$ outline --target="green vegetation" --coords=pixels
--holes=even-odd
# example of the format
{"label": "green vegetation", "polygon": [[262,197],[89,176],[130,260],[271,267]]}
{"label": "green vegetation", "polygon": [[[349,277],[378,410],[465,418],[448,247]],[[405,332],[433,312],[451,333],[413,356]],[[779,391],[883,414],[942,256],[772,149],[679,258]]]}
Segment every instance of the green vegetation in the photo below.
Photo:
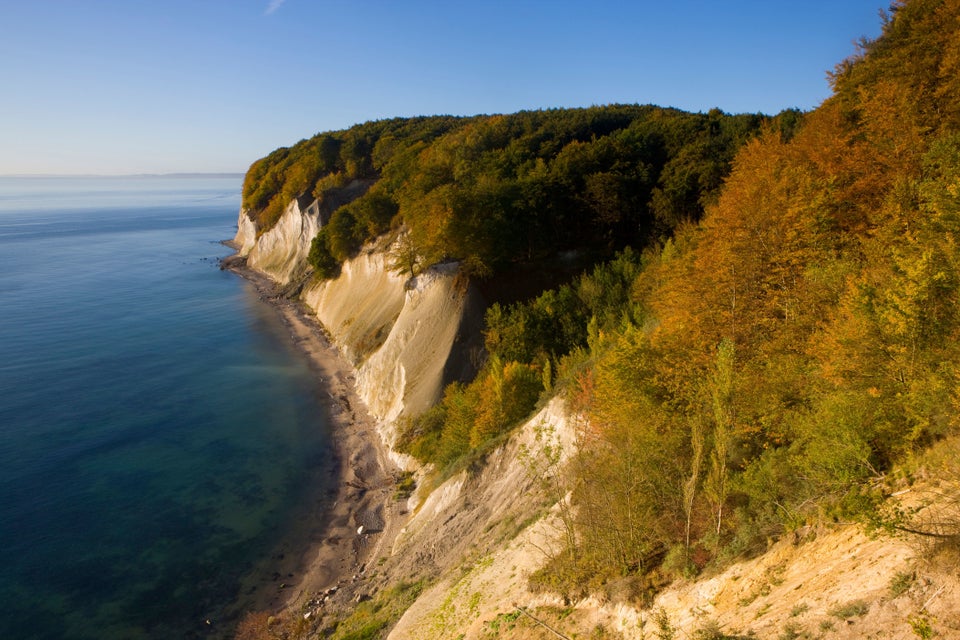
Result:
{"label": "green vegetation", "polygon": [[[832,73],[834,95],[810,114],[785,113],[775,118],[698,114],[635,105],[461,119],[431,118],[370,123],[281,150],[253,165],[244,188],[244,203],[264,229],[284,199],[308,190],[325,197],[351,180],[377,180],[365,194],[336,210],[311,255],[319,274],[328,275],[365,240],[390,228],[406,228],[408,243],[396,266],[411,273],[433,262],[458,258],[473,277],[554,261],[561,252],[576,250],[588,270],[558,287],[490,307],[486,317],[487,362],[473,382],[448,386],[440,404],[408,423],[398,446],[441,469],[478,455],[528,415],[542,398],[562,391],[586,421],[568,479],[575,507],[567,549],[533,581],[571,594],[610,578],[641,577],[652,589],[672,575],[694,575],[710,564],[762,550],[769,540],[803,524],[855,519],[906,531],[919,526],[910,516],[881,509],[885,477],[919,453],[960,434],[960,33],[960,4],[954,0],[903,0],[893,4],[881,35]],[[927,534],[959,540],[955,523]],[[662,620],[660,637],[670,637],[669,620]]]}
{"label": "green vegetation", "polygon": [[[957,431],[960,318],[960,134],[950,114],[960,113],[960,97],[953,90],[960,60],[960,31],[942,26],[960,17],[957,3],[915,1],[895,4],[881,39],[863,44],[863,53],[841,65],[833,78],[836,95],[810,114],[789,138],[773,128],[742,148],[718,197],[698,224],[681,225],[658,249],[645,251],[616,323],[600,320],[580,336],[587,343],[570,396],[589,419],[572,476],[578,535],[563,564],[549,567],[540,584],[565,584],[571,592],[582,588],[584,576],[657,575],[661,570],[690,576],[713,562],[763,549],[767,540],[802,524],[854,519],[884,521],[882,478],[898,465]],[[518,359],[536,360],[535,350],[517,347]],[[579,310],[557,320],[556,327],[579,315]]]}
{"label": "green vegetation", "polygon": [[835,606],[828,611],[828,614],[834,617],[845,619],[864,616],[869,611],[869,604],[861,600],[857,600],[841,605]]}
{"label": "green vegetation", "polygon": [[672,623],[666,611],[662,608],[658,608],[654,613],[654,623],[656,627],[657,638],[660,640],[673,640],[676,636],[677,632]]}
{"label": "green vegetation", "polygon": [[511,612],[498,614],[497,617],[487,623],[488,634],[498,638],[502,632],[508,633],[516,627],[516,622],[522,613],[518,610]]}
{"label": "green vegetation", "polygon": [[923,640],[927,640],[935,636],[935,632],[928,616],[923,614],[918,615],[909,616],[908,621],[914,634]]}
{"label": "green vegetation", "polygon": [[[334,619],[321,630],[322,637],[334,640],[378,640],[384,637],[424,589],[423,581],[401,583],[378,593],[371,599],[364,600],[355,606],[349,613],[338,619]],[[264,611],[247,613],[239,623],[234,634],[235,640],[301,640],[318,637],[316,625],[311,615],[293,609],[274,616]]]}
{"label": "green vegetation", "polygon": [[[244,182],[243,205],[262,233],[276,223],[288,201],[306,194],[318,198],[332,217],[314,242],[310,258],[322,278],[337,274],[337,264],[356,252],[363,243],[394,227],[405,227],[418,260],[428,265],[448,259],[460,260],[469,274],[487,276],[521,263],[552,259],[561,251],[576,250],[592,261],[629,245],[639,246],[673,229],[680,221],[700,219],[705,204],[713,201],[737,149],[771,119],[757,115],[695,114],[648,106],[615,106],[524,112],[511,115],[464,118],[429,117],[368,122],[344,131],[323,133],[288,148],[279,149],[251,165]],[[800,120],[796,112],[785,112],[775,125],[791,132]],[[375,183],[365,194],[361,188],[344,198],[344,191],[357,181]]]}
{"label": "green vegetation", "polygon": [[697,629],[693,635],[693,640],[739,640],[737,636],[729,635],[723,632],[721,627],[717,621],[713,619],[706,619]]}
{"label": "green vegetation", "polygon": [[363,601],[354,608],[350,615],[338,622],[332,632],[323,636],[336,640],[376,640],[385,637],[391,628],[421,593],[424,587],[422,581],[413,583],[402,583],[377,594],[372,600]]}
{"label": "green vegetation", "polygon": [[396,482],[396,488],[394,498],[397,500],[404,500],[408,499],[416,488],[416,478],[412,472],[404,471],[400,475]]}
{"label": "green vegetation", "polygon": [[890,580],[890,588],[891,598],[896,598],[909,590],[914,584],[916,580],[916,572],[899,572]]}
{"label": "green vegetation", "polygon": [[783,632],[778,636],[778,640],[798,640],[811,637],[810,635],[803,631],[801,626],[795,622],[789,622],[783,626]]}
{"label": "green vegetation", "polygon": [[383,161],[391,155],[397,136],[410,145],[423,144],[453,127],[459,121],[449,117],[394,119],[358,126],[346,131],[319,134],[308,140],[304,140],[290,148],[280,148],[252,164],[245,177],[242,193],[242,202],[261,232],[271,228],[289,202],[303,195],[311,195],[323,201],[354,180],[376,178],[375,159]]}
{"label": "green vegetation", "polygon": [[[895,4],[882,37],[840,66],[833,78],[836,94],[788,134],[773,125],[739,151],[723,187],[700,221],[682,224],[655,248],[625,252],[574,281],[522,303],[489,308],[485,344],[493,362],[526,365],[540,372],[544,390],[562,389],[589,421],[570,478],[576,509],[575,533],[565,554],[534,579],[537,584],[576,593],[592,582],[624,575],[692,575],[714,562],[764,548],[767,540],[802,524],[844,519],[893,522],[879,506],[885,474],[935,443],[956,433],[960,352],[960,154],[960,95],[953,90],[960,62],[960,32],[941,26],[960,17],[956,4],[916,1]],[[477,445],[471,413],[480,395],[469,386],[451,388],[441,405],[418,420],[407,434],[411,453],[445,465]],[[500,414],[521,417],[533,407],[532,392],[508,400],[519,404]],[[484,371],[472,385],[489,384]]]}
{"label": "green vegetation", "polygon": [[451,464],[504,432],[529,415],[542,395],[554,391],[556,371],[561,382],[568,383],[592,336],[598,337],[601,331],[631,322],[630,287],[641,270],[641,259],[634,251],[627,249],[613,260],[555,290],[549,290],[529,302],[503,306],[495,303],[487,310],[485,340],[488,362],[474,381],[467,385],[457,383],[449,386],[439,404],[413,421],[397,446],[422,460],[436,463],[442,467]]}

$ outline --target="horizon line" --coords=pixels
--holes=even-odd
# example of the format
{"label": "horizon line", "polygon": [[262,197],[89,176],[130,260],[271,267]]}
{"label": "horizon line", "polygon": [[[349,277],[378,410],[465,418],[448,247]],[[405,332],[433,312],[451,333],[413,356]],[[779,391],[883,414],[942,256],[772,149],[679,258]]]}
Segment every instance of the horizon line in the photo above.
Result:
{"label": "horizon line", "polygon": [[0,178],[139,178],[182,177],[242,177],[247,173],[243,171],[229,171],[225,172],[153,172],[131,173],[0,173]]}

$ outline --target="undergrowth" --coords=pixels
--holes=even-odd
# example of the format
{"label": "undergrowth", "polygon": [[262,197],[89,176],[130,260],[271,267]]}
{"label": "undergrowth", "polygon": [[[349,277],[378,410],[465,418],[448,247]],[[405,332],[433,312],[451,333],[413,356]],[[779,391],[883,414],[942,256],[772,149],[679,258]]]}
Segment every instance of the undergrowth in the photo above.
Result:
{"label": "undergrowth", "polygon": [[385,637],[387,633],[422,592],[425,586],[423,580],[415,582],[403,583],[378,593],[373,599],[359,603],[348,615],[334,625],[332,634],[328,636],[332,640],[375,640]]}

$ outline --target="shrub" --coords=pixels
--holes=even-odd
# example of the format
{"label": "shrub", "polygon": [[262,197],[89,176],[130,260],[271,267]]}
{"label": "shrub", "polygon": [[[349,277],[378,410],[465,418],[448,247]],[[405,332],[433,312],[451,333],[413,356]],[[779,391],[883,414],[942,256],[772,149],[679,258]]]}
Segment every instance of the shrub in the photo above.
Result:
{"label": "shrub", "polygon": [[330,249],[328,227],[324,227],[312,241],[310,251],[308,255],[308,262],[314,268],[316,276],[322,279],[329,279],[336,278],[340,272],[340,261],[335,258]]}
{"label": "shrub", "polygon": [[272,618],[269,612],[263,611],[257,612],[247,612],[237,626],[234,636],[235,640],[273,640],[275,636],[271,633],[270,624]]}
{"label": "shrub", "polygon": [[373,640],[384,637],[385,633],[402,615],[419,596],[424,587],[423,581],[411,583],[403,583],[379,593],[372,599],[360,603],[350,612],[349,616],[339,621],[334,632],[330,637],[334,640]]}
{"label": "shrub", "polygon": [[908,617],[908,621],[914,634],[923,640],[928,640],[934,637],[934,631],[931,623],[928,617],[923,614]]}
{"label": "shrub", "polygon": [[913,584],[916,578],[915,572],[898,572],[891,580],[889,586],[892,598],[895,598],[908,591]]}
{"label": "shrub", "polygon": [[849,619],[855,617],[860,617],[866,614],[869,610],[869,604],[862,600],[856,600],[845,604],[835,606],[828,611],[829,615],[842,619]]}
{"label": "shrub", "polygon": [[470,436],[470,445],[475,448],[495,437],[527,416],[535,406],[543,387],[541,377],[533,366],[514,362],[503,364],[498,359],[494,358],[486,375],[480,378],[480,387],[476,415]]}
{"label": "shrub", "polygon": [[674,640],[676,637],[676,629],[674,628],[666,611],[661,607],[654,612],[654,620],[656,627],[657,636],[658,640]]}

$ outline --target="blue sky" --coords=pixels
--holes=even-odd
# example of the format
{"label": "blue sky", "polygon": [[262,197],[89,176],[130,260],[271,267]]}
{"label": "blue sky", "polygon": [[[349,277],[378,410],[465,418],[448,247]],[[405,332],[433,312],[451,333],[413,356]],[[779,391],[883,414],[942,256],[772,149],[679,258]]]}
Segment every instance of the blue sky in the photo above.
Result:
{"label": "blue sky", "polygon": [[104,174],[244,171],[254,159],[321,131],[341,129],[365,120],[411,115],[501,113],[530,109],[616,103],[649,103],[701,112],[717,106],[727,112],[775,112],[788,107],[813,108],[830,94],[825,72],[854,52],[854,40],[880,33],[879,9],[888,7],[889,0],[690,0],[490,1],[482,3],[354,0],[0,0],[0,174]]}

